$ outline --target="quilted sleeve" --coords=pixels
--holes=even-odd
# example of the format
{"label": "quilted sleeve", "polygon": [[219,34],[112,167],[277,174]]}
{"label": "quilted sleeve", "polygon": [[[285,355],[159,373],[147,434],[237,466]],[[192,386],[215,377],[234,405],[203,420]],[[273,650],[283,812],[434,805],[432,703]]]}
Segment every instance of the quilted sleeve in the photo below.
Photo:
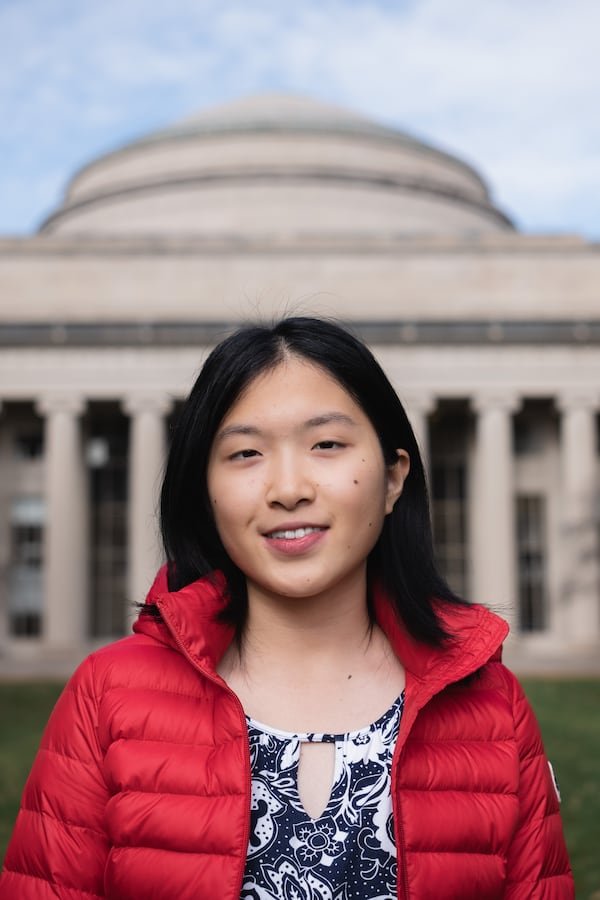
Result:
{"label": "quilted sleeve", "polygon": [[102,772],[102,755],[98,740],[97,704],[93,677],[94,663],[92,657],[83,663],[67,685],[56,705],[48,723],[23,794],[21,806],[0,879],[0,900],[93,900],[104,897],[103,884],[108,845],[103,823],[108,795]]}
{"label": "quilted sleeve", "polygon": [[508,853],[508,879],[505,900],[572,900],[575,896],[572,874],[564,839],[558,798],[550,768],[545,753],[539,728],[533,712],[516,678],[508,673],[512,682],[514,720],[520,760],[520,784],[519,791],[520,811],[518,827]]}

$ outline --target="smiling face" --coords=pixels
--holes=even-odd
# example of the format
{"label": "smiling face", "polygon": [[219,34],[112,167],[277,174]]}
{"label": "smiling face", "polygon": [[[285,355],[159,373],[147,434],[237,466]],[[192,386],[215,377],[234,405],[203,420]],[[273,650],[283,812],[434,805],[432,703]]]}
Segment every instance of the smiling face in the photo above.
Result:
{"label": "smiling face", "polygon": [[220,538],[231,559],[247,577],[249,604],[261,597],[296,598],[327,596],[340,592],[365,600],[367,556],[378,539],[384,520],[401,492],[409,465],[407,453],[400,451],[397,464],[386,467],[377,434],[363,410],[334,378],[318,366],[293,356],[251,382],[221,422],[210,453],[207,476],[208,492]]}

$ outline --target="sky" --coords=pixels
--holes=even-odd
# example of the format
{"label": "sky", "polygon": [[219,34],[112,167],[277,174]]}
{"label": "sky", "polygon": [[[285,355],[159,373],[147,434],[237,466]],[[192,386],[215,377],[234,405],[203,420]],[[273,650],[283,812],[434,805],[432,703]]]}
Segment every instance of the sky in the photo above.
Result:
{"label": "sky", "polygon": [[449,151],[475,166],[490,186],[495,203],[525,232],[575,234],[600,242],[600,4],[595,0],[292,0],[171,0],[155,4],[142,0],[0,0],[0,236],[30,235],[59,204],[69,179],[82,166],[103,153],[210,106],[259,92],[290,91],[345,106]]}

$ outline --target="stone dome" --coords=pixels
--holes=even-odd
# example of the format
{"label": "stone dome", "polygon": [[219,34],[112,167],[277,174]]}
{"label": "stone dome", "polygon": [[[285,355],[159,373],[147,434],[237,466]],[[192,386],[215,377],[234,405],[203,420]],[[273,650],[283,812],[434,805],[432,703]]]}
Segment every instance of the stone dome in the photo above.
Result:
{"label": "stone dome", "polygon": [[208,109],[125,146],[90,163],[73,177],[62,205],[40,228],[43,233],[90,236],[142,235],[281,240],[432,234],[467,234],[512,229],[510,221],[493,205],[486,185],[475,170],[458,159],[394,129],[333,105],[299,96],[274,94],[247,98]]}

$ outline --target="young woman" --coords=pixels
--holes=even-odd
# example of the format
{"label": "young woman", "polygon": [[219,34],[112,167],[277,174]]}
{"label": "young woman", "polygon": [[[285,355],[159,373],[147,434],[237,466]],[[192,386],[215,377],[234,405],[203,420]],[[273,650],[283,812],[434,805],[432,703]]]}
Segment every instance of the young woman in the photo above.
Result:
{"label": "young woman", "polygon": [[131,636],[92,655],[71,679],[50,720],[31,774],[0,883],[0,898],[192,900],[490,900],[565,900],[574,896],[555,789],[534,716],[515,679],[499,661],[507,624],[481,606],[465,604],[451,592],[434,567],[424,471],[405,411],[370,351],[335,324],[296,317],[269,327],[247,327],[219,344],[206,361],[175,429],[162,492],[162,529],[168,563],[156,579]]}

